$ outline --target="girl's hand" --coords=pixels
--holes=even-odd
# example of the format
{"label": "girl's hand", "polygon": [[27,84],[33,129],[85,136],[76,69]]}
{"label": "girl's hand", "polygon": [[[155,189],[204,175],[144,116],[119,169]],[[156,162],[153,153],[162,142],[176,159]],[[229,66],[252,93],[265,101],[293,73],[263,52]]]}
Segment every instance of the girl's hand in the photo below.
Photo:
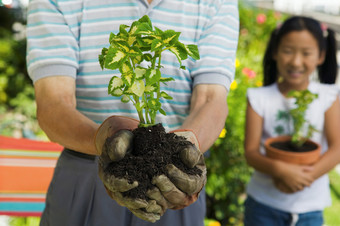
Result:
{"label": "girl's hand", "polygon": [[273,178],[274,183],[277,188],[281,191],[285,193],[294,193],[302,190],[306,187],[311,185],[313,183],[314,179],[312,175],[313,167],[311,166],[298,165],[282,162],[280,162],[280,167],[281,171],[280,176]]}

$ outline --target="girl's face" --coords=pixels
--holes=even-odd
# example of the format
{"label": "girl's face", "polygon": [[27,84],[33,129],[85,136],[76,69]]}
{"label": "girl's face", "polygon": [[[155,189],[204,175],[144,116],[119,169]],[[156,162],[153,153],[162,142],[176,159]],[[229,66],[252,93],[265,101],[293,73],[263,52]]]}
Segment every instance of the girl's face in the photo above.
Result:
{"label": "girl's face", "polygon": [[280,87],[284,87],[288,90],[293,89],[299,90],[306,89],[309,83],[309,77],[313,71],[317,68],[317,66],[323,62],[324,58],[324,53],[320,54],[318,45],[317,40],[313,37],[309,31],[304,30],[302,31],[293,31],[283,36],[279,44],[277,52],[274,57],[277,63],[277,67],[279,75],[282,79],[282,83],[279,84]]}

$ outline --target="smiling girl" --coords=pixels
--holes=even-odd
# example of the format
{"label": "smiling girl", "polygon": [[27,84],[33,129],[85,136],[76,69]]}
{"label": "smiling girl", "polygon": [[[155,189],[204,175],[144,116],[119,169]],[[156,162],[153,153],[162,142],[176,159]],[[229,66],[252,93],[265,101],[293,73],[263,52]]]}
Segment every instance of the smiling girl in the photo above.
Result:
{"label": "smiling girl", "polygon": [[[263,64],[264,72],[264,87],[249,89],[247,94],[248,100],[246,119],[245,154],[247,162],[255,170],[247,189],[248,198],[245,203],[245,226],[282,225],[319,226],[323,224],[322,210],[331,203],[328,178],[327,173],[340,162],[340,104],[338,87],[334,85],[337,75],[336,44],[333,31],[327,28],[314,19],[296,16],[288,19],[279,27],[273,31],[265,53]],[[313,165],[296,165],[267,158],[262,144],[269,137],[277,136],[275,128],[278,124],[277,115],[278,111],[288,111],[289,100],[286,96],[290,90],[304,90],[307,89],[318,94],[318,98],[310,105],[306,113],[306,117],[316,128],[320,132],[313,134],[312,140],[322,144],[322,155],[319,161]],[[319,82],[311,81],[311,75],[317,70]]]}

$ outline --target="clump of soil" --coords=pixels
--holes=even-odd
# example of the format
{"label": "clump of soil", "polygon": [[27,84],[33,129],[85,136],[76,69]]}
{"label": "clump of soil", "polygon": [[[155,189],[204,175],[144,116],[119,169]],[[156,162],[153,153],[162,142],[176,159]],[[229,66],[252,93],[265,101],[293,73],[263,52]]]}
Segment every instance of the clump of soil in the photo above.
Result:
{"label": "clump of soil", "polygon": [[317,147],[316,145],[312,143],[306,142],[300,147],[298,147],[294,145],[289,141],[285,141],[281,142],[275,142],[271,143],[271,146],[278,149],[285,151],[295,152],[299,153],[312,151],[316,149]]}
{"label": "clump of soil", "polygon": [[135,188],[123,193],[124,196],[135,198],[148,199],[146,196],[146,191],[153,188],[154,186],[151,182],[153,177],[162,174],[167,175],[166,165],[173,164],[185,173],[193,175],[201,175],[202,171],[196,167],[192,168],[189,168],[180,160],[179,153],[182,147],[192,144],[184,138],[173,133],[166,133],[161,123],[150,127],[141,127],[133,130],[134,138],[132,150],[121,160],[116,162],[112,162],[105,170],[107,172],[119,178],[125,178],[129,180],[129,182],[138,181],[139,186]]}

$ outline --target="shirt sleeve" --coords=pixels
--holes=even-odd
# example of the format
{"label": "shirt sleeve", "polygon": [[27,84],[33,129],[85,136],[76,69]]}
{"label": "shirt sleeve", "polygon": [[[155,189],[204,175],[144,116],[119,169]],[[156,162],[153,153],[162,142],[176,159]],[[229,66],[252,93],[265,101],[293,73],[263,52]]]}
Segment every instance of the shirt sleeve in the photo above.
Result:
{"label": "shirt sleeve", "polygon": [[339,94],[339,89],[337,85],[329,85],[325,84],[324,83],[322,92],[320,92],[321,95],[325,95],[324,96],[325,111],[327,111],[332,105],[336,99]]}
{"label": "shirt sleeve", "polygon": [[259,88],[248,88],[247,93],[247,97],[250,104],[253,109],[258,115],[262,117],[264,116],[263,105],[262,100],[260,96]]}
{"label": "shirt sleeve", "polygon": [[62,11],[58,6],[57,1],[49,0],[33,0],[29,3],[27,15],[27,63],[28,73],[33,82],[45,77],[58,75],[76,77],[76,72],[78,68],[78,55],[79,49],[77,33],[78,25],[70,11],[69,13]]}
{"label": "shirt sleeve", "polygon": [[200,35],[198,38],[198,46],[200,54],[200,60],[197,60],[194,65],[191,73],[194,78],[194,86],[198,84],[220,84],[224,86],[229,90],[230,85],[234,79],[235,69],[235,58],[238,41],[239,27],[239,18],[237,1],[233,0],[216,0],[207,7],[207,11],[199,15],[204,18],[202,25],[202,30]]}

